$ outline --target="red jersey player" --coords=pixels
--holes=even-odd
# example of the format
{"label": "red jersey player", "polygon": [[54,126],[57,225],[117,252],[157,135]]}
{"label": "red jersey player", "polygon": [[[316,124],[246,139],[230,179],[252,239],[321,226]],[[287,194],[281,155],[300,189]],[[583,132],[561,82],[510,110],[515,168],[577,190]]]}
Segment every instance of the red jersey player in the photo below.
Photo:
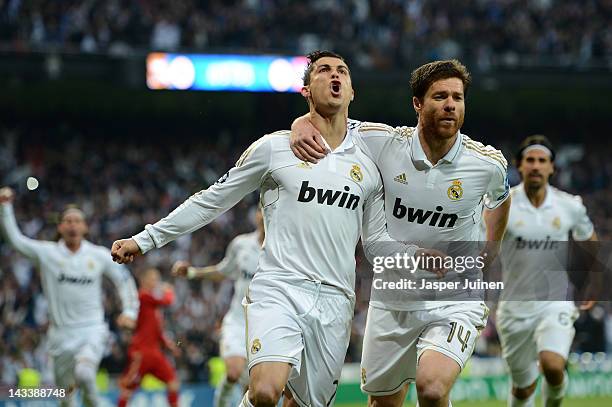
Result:
{"label": "red jersey player", "polygon": [[161,348],[165,347],[176,355],[179,351],[175,344],[163,334],[163,318],[159,308],[171,305],[174,300],[174,291],[171,285],[160,281],[160,274],[157,269],[149,268],[141,275],[139,292],[140,308],[135,331],[128,349],[128,364],[119,381],[120,393],[118,407],[125,407],[132,394],[138,387],[144,375],[149,373],[165,383],[167,387],[167,396],[169,405],[173,407],[178,405],[179,382],[175,370],[163,353]]}

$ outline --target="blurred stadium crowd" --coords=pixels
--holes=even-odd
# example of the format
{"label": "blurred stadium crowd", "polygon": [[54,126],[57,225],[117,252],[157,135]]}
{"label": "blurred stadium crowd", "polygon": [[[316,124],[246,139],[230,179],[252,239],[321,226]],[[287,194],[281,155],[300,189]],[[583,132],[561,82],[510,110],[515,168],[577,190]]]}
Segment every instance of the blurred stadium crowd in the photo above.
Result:
{"label": "blurred stadium crowd", "polygon": [[[165,139],[127,140],[103,136],[111,130],[97,126],[73,127],[62,124],[46,127],[21,124],[0,129],[0,185],[10,185],[17,189],[15,209],[22,232],[30,237],[52,240],[56,238],[55,229],[59,214],[66,204],[75,203],[82,207],[88,218],[90,241],[110,247],[112,240],[139,232],[144,224],[153,222],[168,213],[191,194],[215,182],[233,163],[250,140],[225,133],[202,140],[187,138],[169,143]],[[47,327],[47,306],[37,274],[30,262],[18,255],[0,239],[0,384],[15,384],[19,369],[30,367],[42,372],[44,380],[51,381],[45,349],[44,333]],[[183,381],[207,381],[207,361],[218,353],[218,331],[221,319],[231,300],[232,283],[228,281],[219,284],[174,280],[178,301],[166,312],[166,330],[181,344],[182,356],[176,361]],[[580,151],[574,146],[559,146],[558,172],[554,183],[583,197],[601,240],[611,240],[612,234],[612,164],[605,160],[611,153],[609,146],[599,146]],[[227,243],[236,235],[253,229],[251,219],[258,197],[253,194],[205,229],[149,254],[130,267],[135,275],[146,266],[158,266],[166,280],[170,280],[169,271],[174,260],[188,259],[197,265],[213,264],[222,259]],[[612,338],[612,321],[603,307],[597,306],[588,314],[583,314],[577,323],[578,331],[574,345],[575,351],[612,351],[610,343],[606,344],[606,328]],[[358,256],[357,304],[352,336],[347,361],[359,361],[371,279],[368,265]],[[113,321],[118,312],[118,301],[109,282],[105,307],[113,333],[107,356],[101,365],[113,375],[123,370],[128,333],[117,330]],[[499,348],[493,320],[491,320],[476,350],[482,356],[499,355]],[[32,192],[25,188],[25,177],[34,174],[40,181],[40,187]],[[511,174],[513,184],[517,182],[517,174],[514,170]],[[512,150],[504,149],[508,158]]]}
{"label": "blurred stadium crowd", "polygon": [[280,0],[197,1],[193,0],[82,0],[76,1],[24,0],[0,0],[0,44],[5,49],[22,51],[53,50],[124,55],[140,49],[210,51],[219,50],[265,50],[303,54],[313,49],[332,49],[346,56],[359,67],[380,69],[403,67],[423,60],[458,58],[475,60],[483,70],[492,65],[570,65],[603,64],[609,66],[612,62],[612,2],[608,0],[464,0],[451,2],[439,0],[320,0],[304,2]]}

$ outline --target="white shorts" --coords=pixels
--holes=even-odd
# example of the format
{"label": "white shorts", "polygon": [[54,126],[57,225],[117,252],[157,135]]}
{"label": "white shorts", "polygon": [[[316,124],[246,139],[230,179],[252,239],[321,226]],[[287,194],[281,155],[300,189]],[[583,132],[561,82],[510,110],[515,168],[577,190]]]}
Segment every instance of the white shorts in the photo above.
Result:
{"label": "white shorts", "polygon": [[247,358],[246,346],[246,324],[244,316],[244,309],[239,309],[240,313],[232,312],[231,311],[227,313],[223,320],[221,329],[220,352],[222,358],[237,357]]}
{"label": "white shorts", "polygon": [[508,302],[497,312],[497,327],[502,347],[502,355],[508,365],[514,386],[521,388],[528,387],[537,380],[539,373],[537,361],[540,352],[547,351],[557,353],[567,360],[575,332],[573,324],[578,316],[578,310],[572,302],[559,301],[546,304],[530,315],[515,315],[503,310],[511,308],[512,302]]}
{"label": "white shorts", "polygon": [[59,387],[66,388],[74,383],[74,368],[77,361],[85,361],[95,366],[96,370],[104,354],[108,340],[109,333],[108,328],[104,323],[100,325],[88,326],[75,328],[57,327],[50,327],[48,334],[48,340],[49,352],[53,359],[53,367],[56,384]]}
{"label": "white shorts", "polygon": [[467,302],[463,303],[453,303],[433,309],[413,311],[395,311],[369,307],[363,344],[361,368],[361,390],[367,394],[379,396],[394,394],[400,390],[404,384],[415,381],[417,364],[422,353],[426,350],[433,350],[455,360],[462,370],[471,355],[480,332],[485,327],[489,311],[488,307],[483,302]]}
{"label": "white shorts", "polygon": [[332,405],[335,395],[349,342],[354,303],[336,288],[316,282],[303,280],[290,285],[283,282],[265,280],[261,278],[253,281],[244,302],[246,312],[248,347],[248,369],[262,362],[287,362],[293,366],[287,385],[298,405],[303,407]]}

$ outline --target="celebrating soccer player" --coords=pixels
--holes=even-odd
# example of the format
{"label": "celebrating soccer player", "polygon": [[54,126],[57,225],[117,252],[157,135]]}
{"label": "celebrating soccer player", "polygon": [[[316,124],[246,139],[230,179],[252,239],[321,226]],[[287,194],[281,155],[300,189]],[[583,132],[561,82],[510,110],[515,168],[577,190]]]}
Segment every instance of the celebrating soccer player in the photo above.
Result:
{"label": "celebrating soccer player", "polygon": [[[511,189],[512,203],[506,235],[503,243],[502,270],[506,288],[503,292],[497,315],[497,325],[502,347],[502,354],[509,367],[512,381],[512,388],[508,405],[512,407],[535,407],[534,395],[539,373],[538,364],[544,376],[543,389],[544,407],[560,406],[568,384],[565,366],[575,332],[573,324],[578,315],[578,310],[572,301],[564,301],[569,283],[567,272],[568,247],[567,242],[570,232],[574,241],[597,241],[596,233],[580,197],[568,194],[549,185],[549,179],[554,171],[555,152],[548,139],[540,134],[525,139],[521,144],[516,157],[516,163],[523,182]],[[594,302],[583,303],[583,309],[588,309]]]}
{"label": "celebrating soccer player", "polygon": [[[242,401],[243,406],[275,406],[285,388],[286,399],[298,406],[332,406],[349,340],[354,303],[355,260],[354,251],[361,234],[365,252],[371,256],[382,255],[383,251],[416,253],[417,247],[390,243],[385,223],[382,182],[376,166],[355,143],[355,132],[347,128],[348,107],[354,95],[349,68],[340,55],[325,51],[310,54],[301,94],[307,99],[313,121],[324,130],[325,141],[332,152],[316,166],[301,162],[291,152],[288,131],[280,131],[264,136],[249,147],[231,170],[211,187],[194,195],[165,218],[133,237],[113,242],[112,255],[117,262],[129,262],[137,255],[163,245],[210,222],[255,189],[260,189],[260,200],[264,213],[266,237],[258,268],[244,300],[247,330],[250,382],[248,391]],[[386,239],[387,245],[373,244]],[[435,257],[440,253],[429,251]]]}
{"label": "celebrating soccer player", "polygon": [[189,278],[198,278],[219,281],[228,278],[235,280],[233,296],[230,307],[222,322],[220,350],[226,367],[226,374],[217,387],[214,400],[214,407],[228,407],[237,384],[245,388],[248,384],[248,373],[245,368],[247,363],[246,342],[245,336],[246,324],[242,302],[247,292],[248,287],[256,271],[265,235],[263,221],[263,216],[261,210],[256,210],[256,221],[257,229],[253,232],[235,237],[228,246],[224,258],[219,264],[201,268],[191,267],[189,263],[184,261],[179,261],[174,264],[172,274],[176,276],[185,276]]}
{"label": "celebrating soccer player", "polygon": [[[392,128],[387,125],[349,121],[356,129],[355,141],[380,169],[385,188],[385,210],[389,233],[393,239],[412,242],[421,241],[440,246],[453,241],[466,242],[477,240],[483,204],[491,210],[487,215],[487,245],[483,253],[486,265],[496,254],[505,229],[510,203],[508,198],[507,163],[500,151],[473,140],[460,132],[465,113],[465,98],[471,79],[465,67],[456,60],[431,62],[418,68],[412,73],[411,84],[413,95],[412,103],[418,117],[417,127]],[[450,405],[449,393],[458,375],[471,355],[477,338],[487,321],[488,309],[482,300],[462,301],[434,301],[418,299],[414,291],[392,296],[373,287],[364,337],[362,361],[362,390],[370,395],[370,404],[374,406],[402,406],[410,382],[415,381],[420,407]],[[295,121],[292,145],[294,153],[302,160],[314,162],[326,156],[327,150],[320,137],[328,130],[318,127],[310,114]],[[422,279],[434,279],[433,275],[423,272]]]}
{"label": "celebrating soccer player", "polygon": [[163,333],[163,318],[159,308],[171,305],[174,301],[174,291],[171,285],[167,283],[161,283],[159,271],[155,268],[145,269],[140,278],[140,287],[139,291],[140,309],[135,331],[128,350],[128,363],[119,381],[120,392],[118,407],[125,407],[133,393],[139,385],[144,375],[150,373],[167,385],[167,396],[168,404],[172,407],[176,407],[178,403],[179,382],[175,370],[162,352],[165,347],[176,355],[180,352],[176,344]]}
{"label": "celebrating soccer player", "polygon": [[[9,188],[0,188],[0,224],[8,241],[15,250],[35,262],[40,271],[43,290],[49,303],[50,325],[48,335],[49,351],[52,356],[56,386],[66,389],[80,388],[85,406],[98,406],[98,399],[95,380],[98,366],[102,357],[108,335],[108,327],[104,320],[104,311],[102,297],[102,278],[105,274],[112,280],[120,295],[123,311],[116,321],[120,327],[133,328],[138,311],[138,301],[134,282],[128,270],[110,261],[108,249],[93,244],[84,239],[88,229],[83,212],[76,208],[68,208],[63,214],[57,229],[61,238],[58,242],[32,240],[22,235],[16,223],[12,203],[15,193]],[[71,405],[75,393],[71,392],[70,397],[62,400],[62,405]]]}

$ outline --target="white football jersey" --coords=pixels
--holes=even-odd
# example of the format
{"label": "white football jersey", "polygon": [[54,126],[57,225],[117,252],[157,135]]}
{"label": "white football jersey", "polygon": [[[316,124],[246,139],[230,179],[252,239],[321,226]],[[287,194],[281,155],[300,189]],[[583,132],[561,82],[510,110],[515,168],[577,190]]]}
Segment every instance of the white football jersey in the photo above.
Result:
{"label": "white football jersey", "polygon": [[83,240],[80,248],[75,254],[67,248],[64,242],[40,241],[28,238],[21,233],[16,222],[12,205],[5,203],[0,206],[0,216],[2,228],[6,237],[15,250],[32,260],[40,271],[42,287],[49,304],[50,321],[53,326],[59,328],[65,327],[69,328],[90,326],[104,323],[104,312],[102,296],[102,275],[109,277],[117,289],[122,303],[123,313],[135,320],[138,314],[139,305],[138,296],[133,278],[126,268],[113,262],[108,249]]}
{"label": "white football jersey", "polygon": [[[479,255],[473,251],[477,244],[461,242],[476,242],[479,237],[479,228],[483,206],[493,209],[505,201],[509,193],[507,177],[507,163],[500,151],[472,140],[466,135],[459,133],[455,143],[448,153],[434,165],[429,162],[422,148],[417,128],[409,127],[393,128],[384,124],[361,122],[351,120],[349,125],[357,130],[356,141],[374,161],[380,170],[384,184],[386,217],[389,235],[396,240],[414,243],[424,247],[434,247],[450,255]],[[420,300],[413,295],[418,293],[414,290],[406,290],[403,296],[378,300],[373,289],[371,306],[394,310],[413,310],[437,308],[442,304],[438,301]],[[435,280],[435,274],[419,270],[418,279]],[[452,271],[447,275],[446,280],[456,279],[462,282],[463,277]],[[450,299],[439,293],[437,300]]]}
{"label": "white football jersey", "polygon": [[[355,264],[355,246],[362,235],[366,253],[370,255],[387,255],[406,251],[405,244],[377,246],[388,253],[372,253],[373,242],[388,238],[385,221],[382,182],[376,166],[354,142],[353,131],[349,130],[342,144],[318,163],[312,164],[300,161],[293,154],[289,145],[290,131],[281,131],[267,135],[252,144],[243,154],[234,167],[209,188],[193,195],[165,218],[152,225],[146,225],[145,230],[134,237],[142,252],[162,246],[184,234],[192,232],[209,223],[218,216],[232,207],[247,194],[259,188],[266,234],[263,251],[252,285],[261,278],[276,281],[315,280],[342,290],[349,297],[354,298]],[[412,254],[416,248],[410,248]]]}
{"label": "white football jersey", "polygon": [[258,262],[262,249],[259,239],[259,232],[253,232],[236,236],[228,245],[224,259],[217,266],[217,270],[223,274],[228,278],[235,280],[233,297],[227,315],[231,317],[243,318],[244,311],[242,305],[242,300],[245,296],[249,285],[257,269]]}
{"label": "white football jersey", "polygon": [[546,300],[563,300],[568,292],[569,283],[567,273],[568,247],[566,243],[571,232],[573,240],[582,241],[590,239],[594,232],[594,228],[580,197],[561,191],[551,186],[547,187],[544,202],[537,208],[532,205],[526,194],[523,182],[511,189],[512,201],[509,220],[503,242],[501,257],[503,278],[505,285],[501,298],[500,312],[523,315],[532,314],[535,309],[547,305]]}

